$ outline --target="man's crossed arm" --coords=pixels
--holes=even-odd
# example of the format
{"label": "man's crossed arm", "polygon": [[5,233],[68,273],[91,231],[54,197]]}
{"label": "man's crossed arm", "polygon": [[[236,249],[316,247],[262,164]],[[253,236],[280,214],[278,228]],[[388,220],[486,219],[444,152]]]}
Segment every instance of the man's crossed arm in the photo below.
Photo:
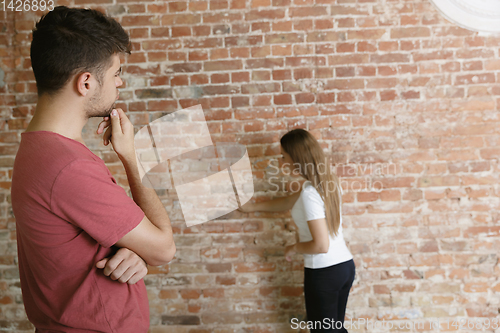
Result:
{"label": "man's crossed arm", "polygon": [[121,248],[113,257],[103,259],[96,264],[97,268],[102,268],[104,274],[119,282],[133,284],[143,278],[147,273],[147,264],[156,266],[165,264],[171,261],[176,251],[169,217],[165,210],[154,189],[145,188],[140,178],[136,162],[134,142],[134,131],[132,123],[121,109],[114,109],[110,117],[104,117],[103,121],[98,125],[97,134],[103,134],[103,141],[104,145],[112,144],[113,148],[124,165],[133,199],[146,215],[139,225],[119,240],[115,245]]}
{"label": "man's crossed arm", "polygon": [[126,248],[120,248],[113,256],[103,259],[96,263],[96,267],[103,270],[104,275],[108,276],[112,279],[122,283],[135,284],[147,275],[148,271],[146,262],[138,255],[134,252]]}

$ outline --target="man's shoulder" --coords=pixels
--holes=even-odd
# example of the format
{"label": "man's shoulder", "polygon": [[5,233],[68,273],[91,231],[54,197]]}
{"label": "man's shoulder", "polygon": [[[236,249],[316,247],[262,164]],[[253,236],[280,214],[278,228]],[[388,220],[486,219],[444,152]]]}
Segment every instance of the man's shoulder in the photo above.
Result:
{"label": "man's shoulder", "polygon": [[43,131],[36,131],[32,132],[25,132],[21,134],[21,142],[18,153],[23,158],[29,158],[30,160],[42,163],[46,161],[51,165],[58,163],[66,164],[74,160],[92,160],[98,162],[103,161],[92,152],[83,144],[77,141],[53,132]]}
{"label": "man's shoulder", "polygon": [[15,160],[14,166],[13,183],[15,178],[20,178],[24,179],[23,183],[32,181],[36,179],[37,183],[41,182],[47,185],[55,180],[60,172],[70,167],[73,169],[78,168],[84,169],[90,167],[100,168],[105,167],[104,162],[84,145],[78,142],[54,133],[23,132],[21,142]]}

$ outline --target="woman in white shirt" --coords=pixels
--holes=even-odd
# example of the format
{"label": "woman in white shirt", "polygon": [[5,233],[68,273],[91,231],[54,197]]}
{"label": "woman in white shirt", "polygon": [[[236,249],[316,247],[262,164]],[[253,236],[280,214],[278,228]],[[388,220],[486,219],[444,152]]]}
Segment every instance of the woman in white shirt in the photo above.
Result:
{"label": "woman in white shirt", "polygon": [[304,257],[304,289],[308,326],[311,332],[347,332],[343,325],[349,292],[355,277],[355,267],[352,255],[345,244],[342,231],[341,198],[341,190],[338,178],[330,169],[322,149],[316,139],[308,132],[302,129],[295,129],[285,134],[281,139],[282,167],[287,168],[293,173],[300,175],[304,180],[301,191],[291,195],[257,203],[248,203],[239,209],[245,212],[260,211],[282,211],[291,209],[291,215],[298,228],[299,242],[285,248],[285,256],[290,262],[292,254],[301,253]]}

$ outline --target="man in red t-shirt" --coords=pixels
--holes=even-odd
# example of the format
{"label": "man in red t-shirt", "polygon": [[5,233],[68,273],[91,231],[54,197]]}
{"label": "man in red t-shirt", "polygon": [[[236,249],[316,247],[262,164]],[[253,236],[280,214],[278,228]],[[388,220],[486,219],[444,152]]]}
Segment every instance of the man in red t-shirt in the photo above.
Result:
{"label": "man in red t-shirt", "polygon": [[[146,265],[163,265],[172,260],[175,250],[169,218],[155,191],[144,186],[141,182],[136,161],[133,126],[123,111],[114,107],[122,81],[120,77],[120,53],[130,53],[128,35],[116,21],[94,10],[72,9],[60,6],[40,19],[33,32],[31,59],[38,90],[38,101],[35,113],[26,131],[22,135],[14,166],[12,184],[12,205],[16,220],[20,278],[24,304],[29,319],[40,333],[67,332],[146,333],[149,327],[149,310],[146,289],[142,279],[148,271]],[[82,130],[90,117],[104,117],[97,130],[98,135],[103,133],[103,145],[111,143],[126,171],[133,199],[117,183],[102,160],[88,149],[82,139]]]}

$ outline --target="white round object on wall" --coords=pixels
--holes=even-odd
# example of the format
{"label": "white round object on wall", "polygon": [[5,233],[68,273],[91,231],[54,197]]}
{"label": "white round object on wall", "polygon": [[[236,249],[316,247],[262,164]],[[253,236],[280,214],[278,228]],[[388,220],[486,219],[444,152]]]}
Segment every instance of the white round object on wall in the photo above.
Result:
{"label": "white round object on wall", "polygon": [[500,32],[500,0],[430,0],[446,18],[460,26],[467,29],[481,32],[490,33]]}

